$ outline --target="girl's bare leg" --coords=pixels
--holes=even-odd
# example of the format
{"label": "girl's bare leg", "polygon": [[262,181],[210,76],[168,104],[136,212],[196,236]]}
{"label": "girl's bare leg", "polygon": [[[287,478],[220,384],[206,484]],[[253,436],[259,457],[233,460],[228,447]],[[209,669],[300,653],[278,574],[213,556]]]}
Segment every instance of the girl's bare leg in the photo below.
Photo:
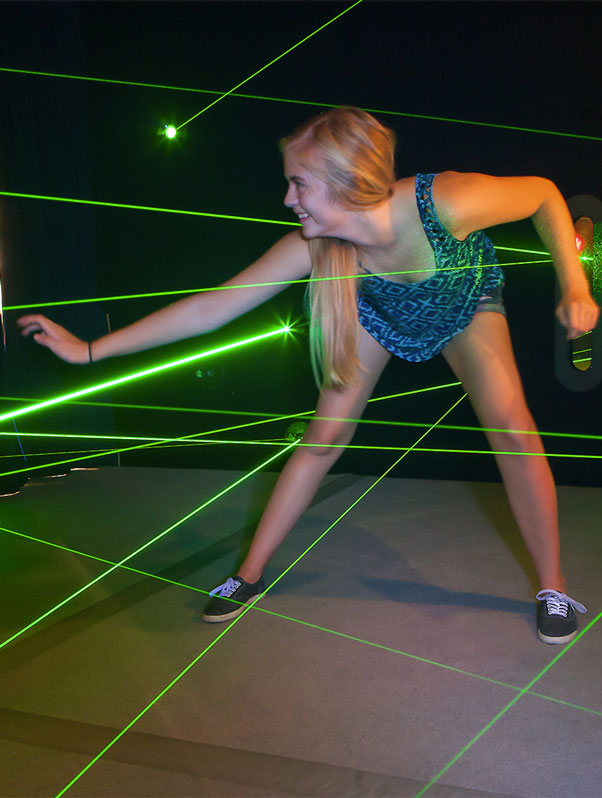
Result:
{"label": "girl's bare leg", "polygon": [[[268,502],[257,529],[247,556],[238,573],[246,582],[255,583],[260,577],[267,563],[286,536],[311,502],[323,478],[341,455],[343,448],[323,448],[318,446],[314,448],[305,447],[296,449],[283,469]],[[390,356],[388,352],[361,328],[358,352],[360,361],[366,370],[357,385],[347,386],[341,390],[327,389],[322,392],[316,410],[316,416],[335,419],[359,418]],[[321,420],[317,418],[311,420],[303,440],[304,443],[346,445],[351,441],[357,425],[353,422]]]}
{"label": "girl's bare leg", "polygon": [[[483,427],[500,429],[538,431],[528,408],[514,356],[506,319],[503,315],[493,312],[478,312],[468,327],[453,339],[442,353],[467,391],[473,407]],[[547,459],[541,456],[495,455],[513,513],[534,563],[542,587],[565,592],[565,581],[561,571],[556,492],[554,481]],[[511,451],[541,454],[544,450],[539,435],[522,435],[509,432],[486,432],[489,442],[494,451]]]}

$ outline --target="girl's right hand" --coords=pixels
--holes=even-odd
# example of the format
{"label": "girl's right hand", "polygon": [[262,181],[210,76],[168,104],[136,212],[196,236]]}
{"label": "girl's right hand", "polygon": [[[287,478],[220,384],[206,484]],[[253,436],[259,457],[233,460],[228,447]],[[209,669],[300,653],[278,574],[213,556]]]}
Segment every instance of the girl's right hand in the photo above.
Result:
{"label": "girl's right hand", "polygon": [[61,326],[53,322],[41,314],[33,314],[20,317],[17,321],[23,336],[32,336],[35,342],[48,348],[56,355],[68,363],[79,364],[89,363],[89,356],[88,343],[78,338]]}

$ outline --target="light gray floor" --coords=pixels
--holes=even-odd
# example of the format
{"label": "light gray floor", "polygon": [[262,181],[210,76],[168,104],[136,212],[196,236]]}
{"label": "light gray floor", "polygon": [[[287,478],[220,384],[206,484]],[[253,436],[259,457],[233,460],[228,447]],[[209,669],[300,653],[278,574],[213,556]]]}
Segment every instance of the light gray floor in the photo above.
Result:
{"label": "light gray floor", "polygon": [[[258,605],[232,626],[200,624],[204,593],[228,576],[261,511],[276,475],[258,473],[136,555],[127,565],[171,582],[118,568],[41,620],[0,650],[0,795],[5,796],[55,796],[196,659],[196,663],[67,791],[74,796],[416,796],[487,796],[590,798],[602,795],[601,623],[596,623],[569,649],[539,643],[535,630],[534,576],[499,484],[385,478],[289,571]],[[239,472],[123,468],[74,472],[64,479],[32,480],[19,495],[0,503],[0,526],[115,562],[121,560],[242,476]],[[3,601],[0,606],[1,640],[6,640],[112,566],[5,532],[0,532]],[[602,489],[561,487],[559,492],[567,591],[590,608],[580,619],[582,629],[597,618],[602,602]],[[369,477],[330,475],[310,508],[272,561],[267,581],[275,580],[375,481]]]}

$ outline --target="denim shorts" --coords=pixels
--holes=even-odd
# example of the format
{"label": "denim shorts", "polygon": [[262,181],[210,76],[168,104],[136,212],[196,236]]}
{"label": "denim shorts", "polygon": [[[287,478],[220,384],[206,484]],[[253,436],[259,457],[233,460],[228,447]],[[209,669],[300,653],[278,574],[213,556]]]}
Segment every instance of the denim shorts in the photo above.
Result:
{"label": "denim shorts", "polygon": [[502,315],[507,316],[503,300],[503,293],[504,283],[500,283],[494,290],[491,295],[481,296],[474,313],[488,311],[501,313]]}

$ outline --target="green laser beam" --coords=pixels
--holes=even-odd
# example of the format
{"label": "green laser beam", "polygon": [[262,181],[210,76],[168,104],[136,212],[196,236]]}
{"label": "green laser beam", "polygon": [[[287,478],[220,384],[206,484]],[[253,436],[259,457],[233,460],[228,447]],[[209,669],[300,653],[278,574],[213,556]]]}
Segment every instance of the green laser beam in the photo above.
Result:
{"label": "green laser beam", "polygon": [[411,395],[419,394],[431,391],[439,390],[451,387],[462,386],[462,382],[453,382],[451,383],[443,384],[435,386],[431,386],[426,388],[418,389],[377,397],[370,398],[367,403],[369,404],[375,402],[398,398]]}
{"label": "green laser beam", "polygon": [[[152,410],[226,415],[249,416],[265,418],[293,418],[297,416],[309,415],[315,411],[311,410],[294,414],[268,413],[220,409],[182,408],[181,407],[111,403],[69,400],[69,404],[98,407],[118,408],[140,410]],[[370,403],[424,393],[462,385],[460,382],[454,382],[378,397],[372,397],[367,401]],[[0,397],[0,401],[38,402],[37,399],[18,397]]]}
{"label": "green laser beam", "polygon": [[336,16],[308,35],[264,66],[242,81],[227,92],[223,94],[190,118],[175,129],[179,130],[228,96],[272,65],[281,59],[347,13],[362,2],[364,0],[358,0]]}
{"label": "green laser beam", "polygon": [[[27,473],[42,469],[47,469],[54,466],[64,465],[85,460],[89,460],[101,457],[154,447],[160,445],[163,441],[160,440],[128,447],[117,448],[117,449],[112,448],[103,452],[94,454],[87,454],[76,457],[35,466],[29,465],[26,467],[7,472],[0,473],[0,477],[23,473]],[[183,436],[181,440],[197,434],[197,432],[190,436]]]}
{"label": "green laser beam", "polygon": [[[154,441],[164,443],[181,442],[181,437],[176,438],[148,436],[63,433],[13,432],[0,432],[0,436],[5,437],[40,438],[86,440],[97,440]],[[534,435],[591,440],[602,440],[602,435],[598,435],[538,432],[530,430],[521,431],[498,428],[492,429],[477,427],[454,425],[440,425],[440,429],[460,431],[481,432],[495,432],[530,435]],[[405,422],[378,420],[326,417],[313,415],[311,420],[327,420],[351,423],[409,428],[423,428],[429,426],[427,422]],[[266,424],[278,420],[288,420],[293,416],[286,416],[265,420],[251,422],[222,429],[223,432]],[[283,440],[280,436],[271,440]],[[214,432],[198,433],[200,434],[214,434]],[[17,456],[9,454],[4,456],[8,457]],[[31,452],[32,456],[41,454]]]}
{"label": "green laser beam", "polygon": [[[300,448],[313,448],[374,451],[380,452],[413,451],[425,453],[449,454],[502,455],[507,456],[557,458],[593,460],[602,460],[602,455],[594,454],[577,454],[553,452],[523,452],[507,450],[479,450],[465,449],[392,446],[359,444],[328,444],[304,443],[298,442]],[[81,460],[140,449],[152,446],[157,448],[164,444],[172,446],[202,444],[222,445],[273,446],[286,447],[290,443],[282,439],[254,440],[219,439],[189,440],[185,438],[178,439],[157,439],[153,443],[121,449],[111,449],[103,450],[96,454],[88,454],[68,460],[37,466],[32,466],[0,474],[0,476],[5,476],[47,468],[54,465],[60,465]]]}
{"label": "green laser beam", "polygon": [[[91,459],[99,457],[159,446],[167,440],[163,438],[155,439],[150,438],[150,442],[138,445],[105,451],[98,454],[88,454],[78,457],[47,463],[37,466],[28,466],[20,469],[16,469],[12,471],[1,473],[0,477],[5,476],[33,471],[40,469],[46,469],[52,466],[63,465],[74,462]],[[216,434],[241,428],[266,423],[266,421],[260,421],[245,424],[181,436],[175,439],[170,439],[170,442],[180,442],[211,434]],[[268,420],[270,421],[286,420],[289,416],[279,417]],[[43,437],[56,437],[56,433],[45,433]],[[12,435],[15,433],[0,433],[0,435]],[[199,444],[205,441],[198,441]],[[98,436],[88,436],[96,438]],[[29,433],[20,433],[26,435]]]}
{"label": "green laser beam", "polygon": [[[292,285],[351,279],[370,279],[370,277],[384,277],[402,274],[411,274],[428,272],[432,271],[432,268],[385,272],[371,275],[360,274],[313,278],[307,278],[234,285],[223,285],[192,289],[181,289],[169,291],[122,295],[107,296],[95,298],[87,298],[75,300],[65,300],[4,306],[3,311],[9,311],[70,305],[87,304],[97,302],[119,301],[126,300],[211,292],[217,291],[276,286],[281,285]],[[553,263],[552,259],[548,259],[514,262],[485,264],[437,268],[439,272],[492,268],[499,266],[522,266],[545,263]]]}
{"label": "green laser beam", "polygon": [[[89,434],[63,433],[47,433],[25,432],[20,431],[18,432],[0,432],[0,436],[7,437],[66,439],[101,440],[143,441],[162,442],[172,442],[181,441],[182,437],[170,438],[151,436],[137,436],[131,435],[127,436],[119,435]],[[7,455],[10,456],[19,456],[17,455]]]}
{"label": "green laser beam", "polygon": [[[406,452],[411,451],[444,454],[463,454],[496,455],[531,457],[550,457],[579,459],[602,460],[602,455],[590,455],[586,454],[578,455],[567,453],[535,452],[500,451],[487,449],[481,450],[417,447],[413,445],[408,447],[400,446],[378,446],[358,444],[330,444],[298,443],[300,448],[314,448],[377,451],[401,451]],[[262,441],[256,440],[208,439],[200,442],[214,444],[229,445],[278,446],[284,446],[289,445],[281,439]]]}
{"label": "green laser beam", "polygon": [[[72,450],[48,452],[27,452],[27,458],[38,457],[50,457],[60,455],[69,455],[74,454],[83,455],[87,452],[93,453],[98,452],[108,453],[111,449],[91,449],[87,450]],[[7,455],[0,455],[0,459],[18,458],[23,459],[22,455],[18,454],[9,454]],[[18,433],[14,434],[18,436]]]}
{"label": "green laser beam", "polygon": [[[260,421],[247,424],[239,425],[198,433],[194,433],[173,439],[160,438],[156,439],[150,438],[150,442],[128,447],[107,450],[97,454],[86,454],[82,456],[43,464],[38,466],[28,466],[20,469],[16,469],[12,471],[1,473],[0,477],[33,471],[40,469],[47,469],[52,466],[63,465],[74,462],[127,452],[158,446],[167,442],[181,442],[211,434],[216,434],[241,428],[266,423],[265,421]],[[44,437],[54,436],[57,434],[51,433],[46,433]],[[268,420],[271,421],[283,420],[282,417]],[[203,443],[206,441],[194,441],[199,443]],[[97,438],[99,436],[89,436]],[[285,415],[284,419],[289,418]]]}
{"label": "green laser beam", "polygon": [[553,665],[561,659],[574,645],[579,640],[583,637],[585,633],[597,623],[602,616],[602,611],[568,644],[564,648],[551,662],[547,664],[533,680],[524,688],[476,735],[472,739],[449,763],[445,765],[427,785],[416,794],[415,798],[421,798],[463,755],[497,723],[530,689],[539,680],[550,670]]}
{"label": "green laser beam", "polygon": [[256,336],[189,356],[157,366],[107,381],[103,383],[86,387],[82,389],[37,403],[31,406],[0,415],[0,422],[37,411],[82,396],[101,390],[138,379],[146,376],[164,371],[171,368],[216,354],[234,349],[291,331],[287,325],[272,331]]}
{"label": "green laser beam", "polygon": [[[491,450],[475,450],[465,449],[389,446],[378,446],[355,444],[338,444],[297,443],[304,448],[349,449],[353,450],[392,451],[401,451],[405,452],[414,451],[425,453],[450,454],[503,455],[510,456],[560,458],[590,460],[602,460],[602,455],[543,452],[523,452]],[[105,456],[169,444],[176,445],[179,441],[184,442],[189,438],[196,437],[200,433],[196,433],[175,440],[163,439],[140,445],[115,449],[103,450],[98,453],[92,454],[88,453],[77,457],[36,466],[29,466],[11,471],[0,473],[0,477],[29,472],[41,469],[47,469],[52,466],[62,465]],[[288,442],[277,440],[259,441],[255,440],[209,439],[193,441],[198,444],[215,445],[234,445],[277,446],[286,447]]]}
{"label": "green laser beam", "polygon": [[[313,420],[325,420],[359,424],[415,428],[428,427],[430,422],[412,422],[357,418],[329,417],[315,415],[315,411],[303,411],[292,414],[282,414],[195,408],[180,408],[168,406],[155,406],[73,401],[73,404],[79,405],[123,408],[141,410],[179,411],[210,414],[260,417],[265,420],[230,426],[197,434],[200,435],[216,434],[278,421],[311,416]],[[439,424],[438,429],[479,433],[494,432],[547,437],[556,437],[580,440],[602,440],[602,435],[564,432],[555,432],[498,428],[484,428],[479,426]],[[148,440],[164,442],[180,442],[182,438],[160,438],[145,436],[127,436],[92,434],[19,432],[0,432],[0,436],[13,437],[108,440]],[[460,382],[453,383],[405,392],[390,396],[370,398],[369,402],[373,402],[457,386]],[[0,397],[0,401],[19,401],[28,402],[36,400],[13,397]]]}
{"label": "green laser beam", "polygon": [[0,191],[0,196],[30,199],[88,205],[93,206],[148,211],[152,212],[169,213],[199,217],[203,217],[242,221],[299,227],[296,222],[258,218],[178,209],[172,209],[150,206],[88,200],[76,198],[57,197],[16,192]]}
{"label": "green laser beam", "polygon": [[1,649],[81,594],[140,553],[207,507],[214,502],[275,460],[291,448],[295,446],[297,442],[294,442],[259,465],[208,500],[160,533],[132,552],[110,568],[67,597],[5,640],[0,645]]}
{"label": "green laser beam", "polygon": [[[430,422],[409,422],[317,416],[309,412],[290,415],[274,416],[267,419],[196,433],[192,435],[174,437],[62,433],[12,432],[0,432],[0,437],[47,438],[54,439],[144,441],[169,444],[176,443],[196,443],[187,439],[228,432],[311,415],[312,420],[324,420],[350,423],[408,428],[425,428],[430,426]],[[490,432],[510,434],[567,438],[578,440],[602,440],[602,435],[553,432],[543,432],[531,430],[519,430],[500,428],[486,428],[474,426],[440,424],[437,428],[454,431],[486,433]],[[401,450],[405,447],[387,446],[374,446],[363,444],[321,444],[307,443],[300,446],[331,448],[360,448],[380,450]],[[213,443],[252,444],[262,444],[268,441],[226,439],[212,441]],[[420,451],[442,451],[476,453],[481,454],[486,452],[479,450],[425,450]],[[566,453],[557,454],[545,453],[522,453],[542,456],[574,456]],[[269,441],[282,443],[282,436]],[[507,454],[511,452],[501,451],[492,453]],[[2,455],[11,458],[18,455]],[[598,454],[590,456],[598,459]]]}
{"label": "green laser beam", "polygon": [[[336,448],[385,451],[406,451],[411,450],[423,452],[454,454],[452,453],[467,454],[481,454],[508,455],[529,457],[533,456],[540,457],[559,457],[583,459],[602,459],[602,455],[576,455],[563,453],[502,451],[441,448],[427,448],[392,446],[376,446],[355,444],[343,445],[306,443],[308,444],[298,444],[303,447],[314,448]],[[243,441],[236,441],[236,443],[246,443]]]}
{"label": "green laser beam", "polygon": [[543,251],[510,247],[498,245],[494,245],[494,249],[501,251],[506,251],[522,253],[527,254],[532,254],[544,256],[549,256],[550,253]]}
{"label": "green laser beam", "polygon": [[[262,595],[264,595],[270,590],[310,551],[324,538],[329,531],[333,528],[369,493],[408,455],[412,448],[409,448],[365,491],[361,494],[359,498],[354,502],[298,557],[293,562],[281,575],[268,586]],[[429,429],[418,438],[414,445],[415,448],[437,425],[441,421],[461,402],[466,398],[467,394],[465,394],[451,406]],[[250,604],[249,608],[254,605]]]}
{"label": "green laser beam", "polygon": [[[602,460],[602,455],[578,455],[566,453],[532,452],[501,451],[495,450],[476,450],[464,449],[411,447],[395,446],[378,446],[355,444],[327,444],[299,443],[300,448],[310,448],[341,449],[381,451],[412,451],[443,454],[463,454],[496,455],[531,457],[549,457],[579,459]],[[277,446],[284,446],[288,444],[281,440],[277,441],[237,440],[226,439],[222,440],[208,439],[201,442],[215,444]]]}
{"label": "green laser beam", "polygon": [[[346,515],[358,504],[364,496],[368,493],[406,456],[407,451],[366,491],[297,558],[293,562],[280,576],[269,585],[263,593],[255,598],[252,603],[248,604],[238,616],[187,666],[117,735],[105,747],[55,798],[59,798],[96,762],[153,706],[226,634],[234,627],[259,600],[263,596],[270,590]],[[468,395],[464,394],[441,418],[440,421],[450,412]],[[417,444],[428,434],[429,430],[418,439]]]}
{"label": "green laser beam", "polygon": [[164,696],[203,656],[212,649],[215,644],[224,637],[233,626],[244,617],[245,611],[236,618],[184,669],[145,707],[141,711],[134,719],[101,750],[61,791],[57,794],[56,798],[60,798],[123,736],[134,726],[137,721]]}
{"label": "green laser beam", "polygon": [[[331,634],[424,663],[510,689],[521,692],[522,688],[479,674],[468,671],[380,644],[374,641],[364,639],[326,627],[289,616],[255,605],[252,611],[261,612],[291,622]],[[0,526],[0,531],[53,548],[106,564],[115,565],[114,561],[74,549]],[[174,586],[199,593],[209,597],[211,592],[189,584],[166,578],[162,576],[124,565],[122,569],[142,576]],[[600,716],[602,712],[590,708],[564,701],[548,695],[528,691],[531,695],[576,709]],[[235,605],[244,606],[243,603],[231,598],[225,598]]]}
{"label": "green laser beam", "polygon": [[[602,137],[581,134],[530,128],[477,121],[473,121],[456,118],[442,117],[381,109],[363,108],[361,109],[371,113],[452,123],[473,125],[524,132],[597,141],[602,141]],[[222,91],[177,86],[82,76],[68,74],[0,67],[0,71],[18,74],[93,82],[147,88],[214,95],[221,95]],[[231,92],[230,96],[238,98],[324,108],[342,108],[346,106],[316,101],[308,101]]]}

